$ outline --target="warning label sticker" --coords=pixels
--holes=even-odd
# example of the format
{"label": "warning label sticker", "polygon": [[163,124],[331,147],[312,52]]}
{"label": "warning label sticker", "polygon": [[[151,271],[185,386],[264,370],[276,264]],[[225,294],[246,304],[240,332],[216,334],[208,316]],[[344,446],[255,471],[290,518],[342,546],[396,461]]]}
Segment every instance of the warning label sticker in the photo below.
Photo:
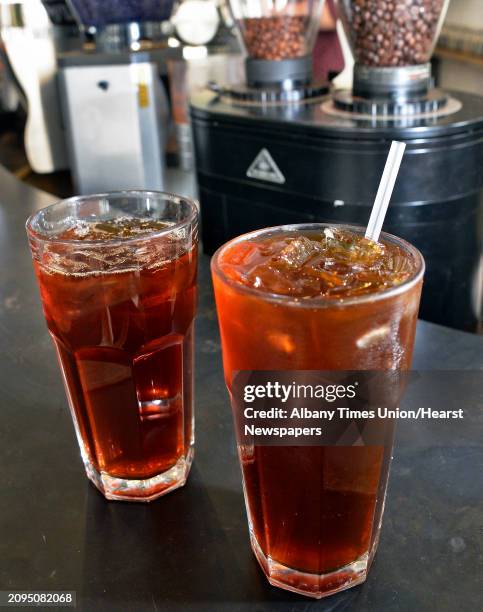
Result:
{"label": "warning label sticker", "polygon": [[266,181],[278,184],[284,184],[286,179],[269,152],[266,148],[262,148],[248,169],[246,175],[250,178]]}

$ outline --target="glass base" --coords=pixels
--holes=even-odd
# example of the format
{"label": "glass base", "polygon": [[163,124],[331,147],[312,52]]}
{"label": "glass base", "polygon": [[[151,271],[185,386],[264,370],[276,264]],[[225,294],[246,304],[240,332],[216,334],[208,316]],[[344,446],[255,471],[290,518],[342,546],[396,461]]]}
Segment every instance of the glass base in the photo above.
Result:
{"label": "glass base", "polygon": [[165,472],[147,479],[129,479],[113,477],[104,472],[98,472],[89,461],[84,461],[87,476],[106,498],[110,500],[115,500],[145,502],[150,502],[167,493],[183,486],[186,482],[194,456],[194,446],[190,446],[187,455],[180,458],[175,465]]}
{"label": "glass base", "polygon": [[251,541],[252,549],[270,584],[299,594],[319,599],[350,588],[364,582],[367,576],[369,565],[369,557],[367,553],[363,555],[353,562],[335,571],[325,574],[306,573],[280,564],[264,554],[253,534],[251,534]]}

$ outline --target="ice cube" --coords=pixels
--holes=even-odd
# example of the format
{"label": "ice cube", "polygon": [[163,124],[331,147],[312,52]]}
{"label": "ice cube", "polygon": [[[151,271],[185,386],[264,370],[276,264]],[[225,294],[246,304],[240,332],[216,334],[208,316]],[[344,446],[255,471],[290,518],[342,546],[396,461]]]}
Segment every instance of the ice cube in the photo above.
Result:
{"label": "ice cube", "polygon": [[318,266],[310,266],[306,272],[307,275],[317,279],[322,283],[321,290],[323,286],[327,289],[344,286],[346,283],[346,279],[340,275],[338,271],[329,271],[322,268]]}
{"label": "ice cube", "polygon": [[243,242],[236,245],[227,251],[224,261],[225,261],[234,266],[249,266],[252,261],[256,261],[260,248],[258,244],[254,242]]}
{"label": "ice cube", "polygon": [[403,274],[408,272],[408,259],[401,253],[397,253],[390,257],[388,262],[388,266],[393,273],[397,275],[403,273]]}
{"label": "ice cube", "polygon": [[291,268],[298,268],[302,266],[316,254],[320,252],[322,248],[319,242],[311,240],[304,236],[299,236],[299,237],[292,239],[280,252],[277,259],[282,261]]}
{"label": "ice cube", "polygon": [[77,220],[73,230],[74,232],[75,237],[80,238],[84,238],[88,236],[90,232],[90,226],[88,223],[81,220]]}

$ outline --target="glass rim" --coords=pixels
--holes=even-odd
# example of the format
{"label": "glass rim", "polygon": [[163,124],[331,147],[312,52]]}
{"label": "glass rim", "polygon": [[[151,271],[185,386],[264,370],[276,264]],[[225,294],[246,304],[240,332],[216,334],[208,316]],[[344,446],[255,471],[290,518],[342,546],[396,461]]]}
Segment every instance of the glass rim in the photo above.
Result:
{"label": "glass rim", "polygon": [[[41,242],[70,245],[76,244],[80,247],[94,246],[99,247],[106,245],[133,243],[167,235],[188,225],[198,220],[199,212],[199,205],[196,199],[169,192],[150,190],[141,190],[124,190],[72,196],[68,198],[61,199],[34,212],[27,218],[25,226],[29,237]],[[80,203],[93,200],[121,198],[122,197],[147,197],[169,200],[175,203],[186,202],[190,208],[189,212],[183,220],[174,223],[166,228],[158,229],[136,236],[122,237],[118,236],[111,239],[92,239],[84,240],[59,238],[54,235],[49,236],[35,230],[33,224],[47,211],[65,205]]]}
{"label": "glass rim", "polygon": [[293,224],[274,226],[248,232],[234,238],[221,245],[215,252],[212,257],[210,266],[213,274],[217,276],[222,282],[235,289],[258,298],[264,301],[289,304],[294,307],[306,308],[310,309],[315,307],[342,308],[348,305],[360,304],[366,302],[372,302],[389,298],[409,290],[423,278],[425,271],[425,261],[423,256],[417,248],[405,240],[387,232],[381,232],[381,237],[401,247],[415,258],[416,270],[409,278],[399,284],[377,292],[344,298],[314,297],[304,299],[292,296],[262,291],[256,288],[248,286],[227,277],[219,265],[220,259],[224,251],[237,243],[247,241],[258,236],[283,231],[292,231],[335,227],[365,233],[365,227],[356,225],[338,223],[310,222],[309,223]]}

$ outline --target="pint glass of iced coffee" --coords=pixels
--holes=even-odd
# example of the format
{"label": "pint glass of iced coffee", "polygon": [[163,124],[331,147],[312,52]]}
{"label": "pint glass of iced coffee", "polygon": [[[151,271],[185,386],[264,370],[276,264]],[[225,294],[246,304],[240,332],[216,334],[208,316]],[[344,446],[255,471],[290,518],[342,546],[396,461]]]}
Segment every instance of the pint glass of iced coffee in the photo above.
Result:
{"label": "pint glass of iced coffee", "polygon": [[[222,343],[225,380],[231,395],[234,373],[241,371],[402,371],[410,368],[424,268],[422,255],[405,241],[384,233],[377,244],[365,239],[363,228],[311,224],[277,227],[254,232],[232,240],[219,249],[212,260],[212,270]],[[377,547],[388,477],[392,443],[358,446],[244,445],[237,430],[238,445],[252,548],[269,581],[274,585],[314,597],[323,597],[364,581]]]}
{"label": "pint glass of iced coffee", "polygon": [[193,328],[196,304],[197,242],[197,204],[189,199],[159,192],[131,191],[70,198],[41,210],[28,219],[27,230],[47,324],[56,349],[83,460],[88,477],[108,499],[148,501],[183,485],[189,473],[194,448],[193,405]]}

